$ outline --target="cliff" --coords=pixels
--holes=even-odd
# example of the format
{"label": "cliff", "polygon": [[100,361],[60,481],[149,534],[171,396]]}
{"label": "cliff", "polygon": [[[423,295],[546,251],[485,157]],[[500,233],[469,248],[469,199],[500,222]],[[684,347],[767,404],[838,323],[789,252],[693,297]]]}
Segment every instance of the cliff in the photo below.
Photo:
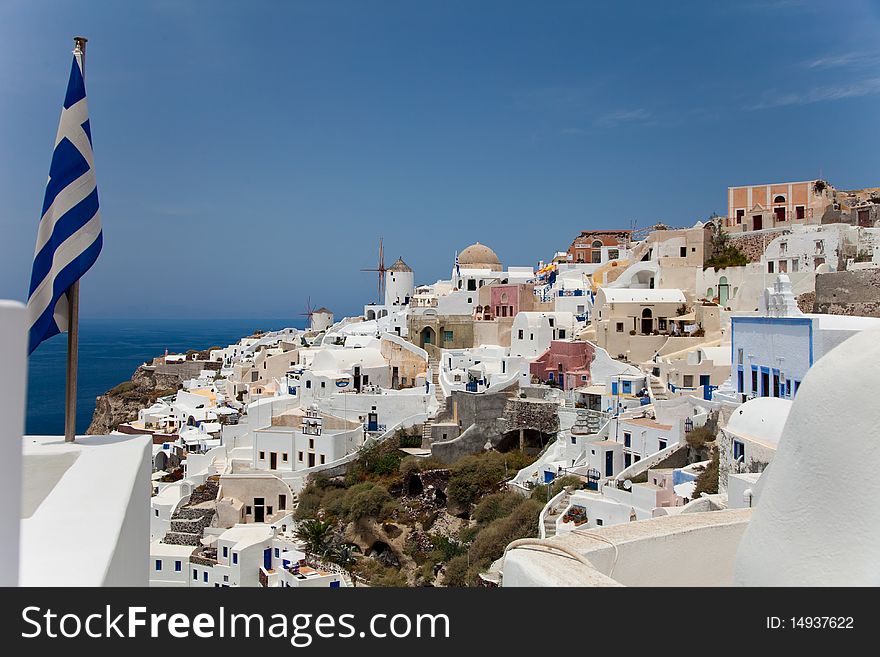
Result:
{"label": "cliff", "polygon": [[154,367],[142,365],[136,369],[130,380],[119,384],[104,394],[96,397],[96,406],[91,423],[86,432],[91,435],[105,435],[116,429],[119,424],[136,420],[140,409],[148,407],[160,397],[175,394],[183,380],[178,373],[157,372]]}

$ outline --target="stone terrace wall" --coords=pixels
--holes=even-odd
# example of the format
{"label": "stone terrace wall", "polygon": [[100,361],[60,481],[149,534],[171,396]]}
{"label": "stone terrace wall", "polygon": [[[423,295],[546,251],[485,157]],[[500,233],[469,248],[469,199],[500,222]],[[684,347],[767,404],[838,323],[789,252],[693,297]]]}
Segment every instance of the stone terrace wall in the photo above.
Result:
{"label": "stone terrace wall", "polygon": [[830,314],[858,316],[880,317],[880,269],[844,271],[816,275],[816,293],[814,312]]}
{"label": "stone terrace wall", "polygon": [[744,253],[750,262],[759,262],[764,252],[766,246],[770,244],[773,240],[782,235],[788,231],[776,231],[742,235],[730,237],[730,243]]}

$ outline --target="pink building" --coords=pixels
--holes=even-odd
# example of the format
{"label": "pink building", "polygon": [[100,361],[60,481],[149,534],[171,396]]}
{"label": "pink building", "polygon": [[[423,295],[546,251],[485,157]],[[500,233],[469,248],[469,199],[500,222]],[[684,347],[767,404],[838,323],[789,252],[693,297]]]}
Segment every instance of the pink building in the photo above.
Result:
{"label": "pink building", "polygon": [[584,385],[589,385],[591,381],[590,364],[593,360],[594,348],[592,344],[588,342],[569,340],[552,340],[548,350],[538,358],[530,363],[530,373],[542,382],[552,382],[559,385],[566,391]]}

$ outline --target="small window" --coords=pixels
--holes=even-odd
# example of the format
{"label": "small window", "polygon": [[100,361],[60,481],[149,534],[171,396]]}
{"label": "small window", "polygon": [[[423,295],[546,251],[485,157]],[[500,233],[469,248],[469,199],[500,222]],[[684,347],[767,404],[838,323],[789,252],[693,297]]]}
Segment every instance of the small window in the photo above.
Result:
{"label": "small window", "polygon": [[197,580],[198,578],[198,571],[195,569],[193,569],[192,574],[192,578],[193,580]]}
{"label": "small window", "polygon": [[566,337],[566,330],[564,329],[559,329],[558,334],[559,332],[559,339],[565,339]]}
{"label": "small window", "polygon": [[576,436],[572,435],[571,438],[571,444],[576,444],[577,440]]}
{"label": "small window", "polygon": [[524,336],[524,332],[521,328],[519,331],[518,329],[518,338],[519,340],[523,340]]}
{"label": "small window", "polygon": [[288,463],[288,454],[289,453],[286,452],[282,453],[282,461],[286,463],[287,461]]}
{"label": "small window", "polygon": [[624,432],[624,446],[628,448],[631,447],[631,433],[627,432]]}
{"label": "small window", "polygon": [[314,449],[314,440],[315,439],[311,438],[309,440],[309,449]]}
{"label": "small window", "polygon": [[303,462],[303,453],[304,452],[300,451],[298,453],[298,460],[299,462]]}
{"label": "small window", "polygon": [[282,494],[279,494],[278,503],[278,507],[279,511],[287,510],[286,509],[286,495]]}
{"label": "small window", "polygon": [[598,519],[597,517],[596,522],[597,526],[603,526],[603,524],[604,524],[602,519]]}
{"label": "small window", "polygon": [[237,564],[238,562],[238,554],[237,552],[233,552],[232,555],[232,560],[233,564]]}
{"label": "small window", "polygon": [[310,384],[312,383],[311,380],[306,380],[306,387],[307,389],[311,389],[312,385]]}
{"label": "small window", "polygon": [[684,258],[687,257],[687,248],[686,246],[682,246],[681,248],[680,246],[680,257]]}
{"label": "small window", "polygon": [[[222,550],[222,554],[224,558],[228,558],[228,546],[223,546]],[[247,512],[249,515],[250,511],[250,507],[247,507]]]}
{"label": "small window", "polygon": [[157,559],[155,562],[155,570],[157,571],[161,571],[162,569],[162,560]]}
{"label": "small window", "polygon": [[622,322],[617,322],[616,325],[616,332],[623,332],[624,330],[624,323]]}
{"label": "small window", "polygon": [[445,342],[452,342],[454,337],[453,332],[454,331],[450,331],[444,330],[443,334],[443,338]]}
{"label": "small window", "polygon": [[280,557],[280,549],[276,547],[274,550],[274,555],[276,559]]}
{"label": "small window", "polygon": [[[252,511],[252,510],[251,506],[246,506],[245,509],[245,514],[247,515],[251,515]],[[224,554],[225,556],[225,551]]]}
{"label": "small window", "polygon": [[745,454],[744,443],[735,439],[733,442],[733,457],[735,461],[741,458],[744,458]]}
{"label": "small window", "polygon": [[768,261],[767,266],[768,273],[774,273],[774,261]]}
{"label": "small window", "polygon": [[658,440],[659,446],[659,450],[661,451],[667,448],[667,441],[662,439]]}
{"label": "small window", "polygon": [[325,381],[321,381],[321,388],[325,388],[326,387],[326,383]]}
{"label": "small window", "polygon": [[208,571],[206,570],[203,574],[203,582],[206,583],[208,582]]}
{"label": "small window", "polygon": [[182,562],[178,560],[176,561],[175,562],[175,572],[181,572],[182,570]]}
{"label": "small window", "polygon": [[263,451],[259,451],[259,460],[263,461],[264,459],[265,461],[265,452]]}
{"label": "small window", "polygon": [[320,464],[325,464],[325,455],[321,454],[320,457]]}

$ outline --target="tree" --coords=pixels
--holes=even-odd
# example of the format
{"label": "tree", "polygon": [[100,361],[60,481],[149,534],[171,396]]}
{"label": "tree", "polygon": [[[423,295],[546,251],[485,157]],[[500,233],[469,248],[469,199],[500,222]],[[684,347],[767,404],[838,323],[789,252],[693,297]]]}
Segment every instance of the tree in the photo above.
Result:
{"label": "tree", "polygon": [[331,561],[345,570],[352,580],[352,584],[356,587],[356,579],[352,571],[357,560],[355,554],[361,550],[356,544],[348,542],[343,542],[332,547],[328,555]]}
{"label": "tree", "polygon": [[297,527],[296,532],[297,539],[302,542],[307,553],[316,556],[325,556],[330,545],[332,522],[315,519],[302,521]]}

